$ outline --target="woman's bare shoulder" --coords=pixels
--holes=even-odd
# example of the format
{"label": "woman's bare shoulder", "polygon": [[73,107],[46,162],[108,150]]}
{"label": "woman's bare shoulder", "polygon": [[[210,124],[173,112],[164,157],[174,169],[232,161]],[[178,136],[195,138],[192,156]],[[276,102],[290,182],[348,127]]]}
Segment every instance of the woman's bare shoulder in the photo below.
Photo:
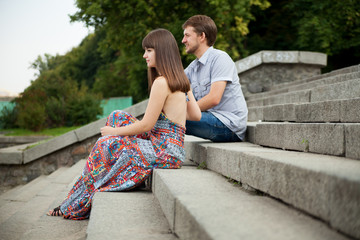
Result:
{"label": "woman's bare shoulder", "polygon": [[168,83],[165,77],[161,76],[160,76],[158,77],[157,77],[153,83],[153,86],[164,87],[168,88]]}

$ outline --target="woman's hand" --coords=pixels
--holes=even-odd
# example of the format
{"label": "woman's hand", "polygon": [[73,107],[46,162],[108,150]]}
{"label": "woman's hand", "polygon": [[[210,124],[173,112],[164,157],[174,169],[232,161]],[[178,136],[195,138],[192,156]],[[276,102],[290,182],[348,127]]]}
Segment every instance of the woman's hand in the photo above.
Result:
{"label": "woman's hand", "polygon": [[112,135],[116,135],[115,130],[115,128],[114,127],[106,126],[104,127],[103,127],[100,129],[101,135],[102,136]]}
{"label": "woman's hand", "polygon": [[200,121],[202,116],[200,108],[198,104],[193,95],[192,90],[190,90],[187,94],[189,100],[187,103],[187,109],[186,120],[195,121]]}

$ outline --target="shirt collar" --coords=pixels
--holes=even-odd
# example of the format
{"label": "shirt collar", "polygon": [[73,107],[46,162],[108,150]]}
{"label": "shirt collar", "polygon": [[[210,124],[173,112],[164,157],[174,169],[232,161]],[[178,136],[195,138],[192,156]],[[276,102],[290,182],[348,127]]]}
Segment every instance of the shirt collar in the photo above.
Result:
{"label": "shirt collar", "polygon": [[211,52],[213,48],[213,46],[212,46],[210,47],[206,50],[206,52],[200,57],[202,58],[198,59],[198,63],[199,62],[204,65],[205,65],[208,59],[210,51]]}

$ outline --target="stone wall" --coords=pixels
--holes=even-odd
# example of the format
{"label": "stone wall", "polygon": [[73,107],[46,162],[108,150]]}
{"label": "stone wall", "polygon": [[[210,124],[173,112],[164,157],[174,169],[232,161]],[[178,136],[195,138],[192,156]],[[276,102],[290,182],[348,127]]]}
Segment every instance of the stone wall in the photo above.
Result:
{"label": "stone wall", "polygon": [[94,144],[101,135],[96,135],[85,140],[74,144],[65,148],[57,150],[57,151],[33,161],[26,164],[20,164],[16,165],[12,164],[0,164],[0,185],[5,186],[15,186],[21,184],[25,184],[41,175],[47,175],[53,172],[60,167],[65,166],[71,166],[80,160],[87,158]]}
{"label": "stone wall", "polygon": [[251,93],[257,93],[262,92],[269,91],[272,86],[277,84],[286,82],[290,82],[303,79],[308,78],[312,76],[321,74],[320,68],[314,65],[294,64],[267,64],[265,65],[261,65],[243,73],[239,74],[240,78],[241,85],[243,86],[243,91]]}
{"label": "stone wall", "polygon": [[321,68],[327,65],[326,55],[322,53],[295,51],[262,51],[236,62],[236,64],[241,84],[245,95],[253,93],[268,91],[273,85],[286,82],[290,82],[307,78],[312,76],[321,74]]}

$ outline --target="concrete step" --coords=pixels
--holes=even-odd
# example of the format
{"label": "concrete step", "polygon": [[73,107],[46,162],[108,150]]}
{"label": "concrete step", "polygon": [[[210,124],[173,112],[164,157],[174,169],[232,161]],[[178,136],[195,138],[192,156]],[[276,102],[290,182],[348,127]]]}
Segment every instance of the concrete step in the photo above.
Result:
{"label": "concrete step", "polygon": [[292,150],[330,155],[339,156],[360,160],[360,123],[300,123],[278,122],[262,122],[252,124],[248,123],[248,141],[259,145],[287,150]]}
{"label": "concrete step", "polygon": [[353,98],[355,99],[343,100],[332,100],[312,103],[296,104],[283,104],[258,107],[248,107],[248,121],[280,121],[303,122],[331,122],[354,123],[360,123],[360,98]]}
{"label": "concrete step", "polygon": [[298,211],[274,199],[247,191],[239,185],[230,182],[223,176],[208,170],[200,170],[195,167],[185,167],[179,170],[159,169],[154,170],[153,191],[172,229],[180,239],[197,239],[201,240],[210,239],[246,239],[329,239],[349,239],[343,235],[331,229],[324,223]]}
{"label": "concrete step", "polygon": [[48,210],[60,204],[69,190],[69,187],[80,174],[85,162],[83,159],[70,168],[61,168],[48,176],[41,176],[26,185],[19,187],[0,196],[3,200],[0,209],[0,225],[1,239],[85,239],[87,221],[80,222],[66,221],[61,218],[45,216]]}
{"label": "concrete step", "polygon": [[[121,239],[150,239],[169,240],[178,239],[176,235],[173,234],[163,212],[162,212],[158,201],[151,192],[143,189],[134,189],[134,190],[123,192],[100,192],[95,194],[93,199],[90,219],[87,231],[87,240],[98,239],[115,239],[121,237]],[[193,162],[185,159],[183,166],[196,166]]]}
{"label": "concrete step", "polygon": [[314,76],[308,78],[290,82],[278,84],[277,86],[272,86],[270,89],[270,91],[277,89],[280,87],[281,88],[289,86],[292,86],[300,84],[307,82],[309,82],[309,83],[317,80],[322,79],[330,78],[338,76],[342,76],[343,79],[347,74],[352,73],[356,73],[360,72],[360,63],[359,65],[355,65],[340,69],[334,70],[330,72],[318,75],[314,75]]}
{"label": "concrete step", "polygon": [[[228,178],[233,179],[282,201],[321,220],[340,231],[355,238],[360,238],[360,161],[345,158],[323,155],[266,148],[246,142],[240,143],[214,143],[195,140],[191,141],[188,137],[187,147],[187,157],[194,160],[199,164]],[[192,184],[186,182],[191,178],[187,175],[180,184],[202,187],[195,179]],[[218,187],[212,186],[208,191],[215,191]],[[222,201],[212,198],[215,202],[219,203]],[[301,239],[308,239],[303,235]],[[186,194],[192,195],[192,191]],[[258,214],[255,210],[252,214]],[[260,223],[265,226],[268,223]],[[167,182],[172,181],[166,178]],[[243,201],[238,201],[239,205]]]}
{"label": "concrete step", "polygon": [[46,176],[42,175],[27,184],[22,186],[22,187],[15,189],[15,191],[8,192],[0,196],[0,199],[2,199],[10,201],[17,201],[24,202],[28,201],[33,198],[36,194],[46,186],[49,182]]}
{"label": "concrete step", "polygon": [[247,100],[247,106],[250,107],[264,106],[280,104],[299,103],[317,102],[330,100],[341,99],[346,99],[359,98],[360,94],[360,78],[346,81],[343,82],[325,85],[323,85],[310,89],[289,92],[276,95],[251,100]]}
{"label": "concrete step", "polygon": [[291,82],[283,83],[272,86],[270,90],[266,92],[258,93],[245,96],[247,100],[257,99],[288,92],[309,89],[322,85],[337,83],[349,80],[360,78],[360,65],[356,65],[348,68],[339,70],[324,74],[315,76],[305,79],[303,79]]}
{"label": "concrete step", "polygon": [[249,100],[246,101],[248,107],[253,107],[264,106],[281,104],[298,103],[307,103],[311,101],[311,90],[301,90],[303,91],[288,92],[282,93],[277,95],[267,96],[260,98]]}
{"label": "concrete step", "polygon": [[178,239],[172,232],[166,219],[161,209],[158,201],[151,192],[136,190],[132,191],[126,192],[101,192],[95,194],[92,204],[92,209],[89,224],[87,230],[87,240],[93,240],[102,239],[106,240],[119,239],[126,239],[143,240],[148,239],[171,240]]}

